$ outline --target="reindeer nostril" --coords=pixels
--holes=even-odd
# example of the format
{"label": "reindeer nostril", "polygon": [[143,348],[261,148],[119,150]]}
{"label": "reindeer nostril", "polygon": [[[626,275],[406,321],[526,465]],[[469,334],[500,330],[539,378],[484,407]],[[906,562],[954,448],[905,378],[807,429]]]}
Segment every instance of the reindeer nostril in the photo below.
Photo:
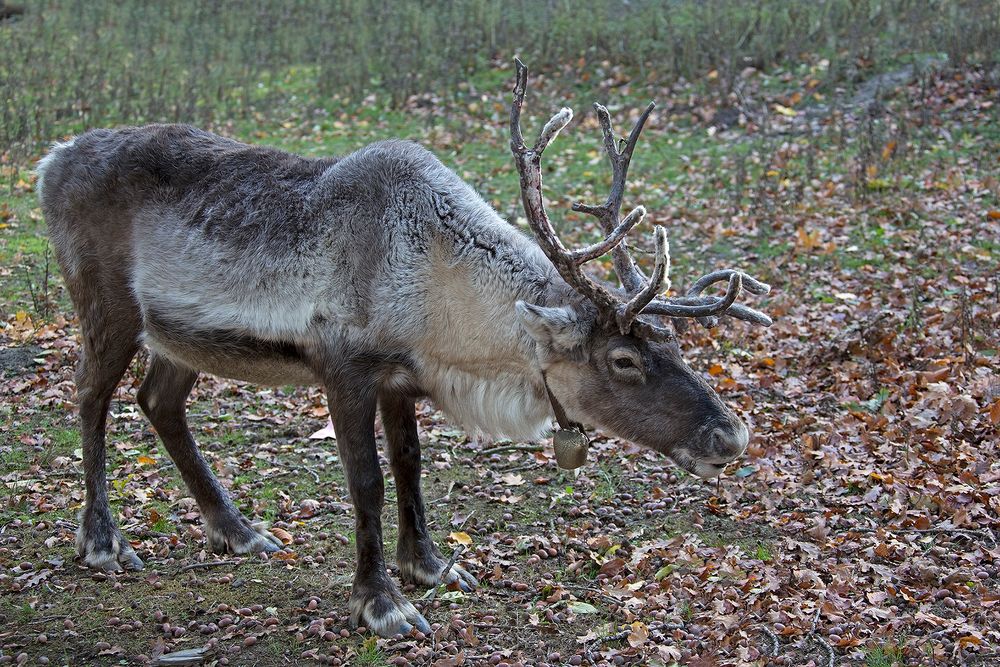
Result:
{"label": "reindeer nostril", "polygon": [[735,427],[723,428],[715,428],[712,434],[712,447],[719,457],[724,459],[731,460],[736,458],[744,452],[749,442],[749,432],[745,425],[741,422],[736,422]]}

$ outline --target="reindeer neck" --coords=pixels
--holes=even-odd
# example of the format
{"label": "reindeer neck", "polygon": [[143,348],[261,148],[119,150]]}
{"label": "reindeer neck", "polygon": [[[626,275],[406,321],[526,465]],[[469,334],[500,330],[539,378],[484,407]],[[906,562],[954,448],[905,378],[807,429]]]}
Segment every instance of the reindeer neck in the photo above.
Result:
{"label": "reindeer neck", "polygon": [[547,306],[576,305],[580,298],[558,275],[549,261],[529,239],[517,235],[508,246],[477,249],[484,257],[468,257],[451,251],[431,259],[435,289],[429,297],[428,312],[435,313],[435,321],[425,333],[418,351],[421,381],[436,405],[467,430],[493,435],[528,439],[540,436],[549,427],[551,411],[538,361],[535,342],[521,327],[515,307],[517,300]]}

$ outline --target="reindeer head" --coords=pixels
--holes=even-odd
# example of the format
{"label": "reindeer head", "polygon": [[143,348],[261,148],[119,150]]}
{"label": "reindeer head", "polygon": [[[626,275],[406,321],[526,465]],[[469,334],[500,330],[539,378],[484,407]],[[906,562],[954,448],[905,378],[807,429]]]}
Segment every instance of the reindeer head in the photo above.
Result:
{"label": "reindeer head", "polygon": [[[558,307],[545,307],[519,302],[517,306],[522,325],[536,342],[539,361],[557,411],[564,405],[569,418],[592,423],[615,435],[662,452],[686,470],[704,478],[718,475],[726,464],[744,452],[750,436],[747,427],[706,382],[683,361],[673,331],[654,322],[655,317],[695,318],[707,326],[714,326],[722,313],[766,326],[772,324],[769,316],[735,302],[743,289],[755,294],[767,294],[769,286],[733,269],[715,271],[697,280],[684,297],[668,298],[659,295],[669,289],[669,251],[664,228],[655,227],[655,265],[649,278],[634,262],[622,242],[629,231],[645,217],[645,209],[641,206],[619,219],[629,163],[641,130],[655,104],[648,105],[622,147],[616,142],[607,109],[595,103],[613,173],[612,189],[604,205],[574,204],[573,210],[597,216],[606,235],[602,242],[569,251],[558,238],[543,206],[540,161],[544,149],[572,119],[572,111],[564,107],[545,125],[532,149],[525,146],[519,125],[527,81],[527,68],[517,59],[517,77],[510,119],[511,146],[520,176],[520,188],[526,216],[540,246],[565,282],[581,297]],[[593,280],[582,269],[583,264],[610,252],[622,287],[618,289]],[[721,297],[701,295],[708,285],[727,280],[727,293]]]}

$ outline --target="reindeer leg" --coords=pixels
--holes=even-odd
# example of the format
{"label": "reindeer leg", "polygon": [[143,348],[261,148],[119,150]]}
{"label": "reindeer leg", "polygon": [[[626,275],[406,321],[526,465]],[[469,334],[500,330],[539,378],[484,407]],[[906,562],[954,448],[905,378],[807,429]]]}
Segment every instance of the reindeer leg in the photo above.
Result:
{"label": "reindeer leg", "polygon": [[357,566],[349,604],[352,623],[365,626],[384,637],[409,633],[412,627],[426,633],[430,633],[430,625],[411,603],[407,601],[387,574],[383,551],[381,516],[384,499],[383,475],[378,460],[374,429],[376,402],[375,392],[371,388],[339,387],[336,393],[330,390],[332,383],[328,385],[330,409],[337,435],[338,447],[355,511]]}
{"label": "reindeer leg", "polygon": [[278,551],[282,543],[266,530],[262,523],[252,523],[240,513],[200,453],[186,422],[186,399],[197,378],[197,372],[174,364],[169,360],[154,353],[145,378],[138,392],[138,402],[159,435],[188,488],[196,500],[205,520],[209,546],[213,551],[240,554]]}
{"label": "reindeer leg", "polygon": [[382,421],[386,436],[391,467],[397,489],[397,505],[399,521],[399,535],[397,545],[397,561],[403,581],[430,587],[457,582],[463,590],[470,591],[478,586],[477,580],[459,565],[454,565],[445,573],[448,560],[444,558],[431,537],[427,528],[423,501],[420,489],[420,448],[413,400],[399,395],[388,394],[380,397]]}
{"label": "reindeer leg", "polygon": [[76,375],[86,491],[86,500],[76,537],[77,550],[88,567],[112,571],[124,568],[141,569],[143,564],[119,529],[110,509],[106,471],[106,427],[111,398],[138,347],[137,337],[139,329],[137,312],[122,306],[110,306],[100,294],[87,291],[70,276],[67,281],[80,317],[83,348]]}

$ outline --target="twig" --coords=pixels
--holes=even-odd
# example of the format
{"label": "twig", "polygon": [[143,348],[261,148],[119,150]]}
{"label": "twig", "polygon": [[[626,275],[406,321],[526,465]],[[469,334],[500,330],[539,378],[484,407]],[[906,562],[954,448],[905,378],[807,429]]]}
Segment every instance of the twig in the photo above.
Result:
{"label": "twig", "polygon": [[445,502],[450,501],[450,497],[456,483],[453,479],[449,485],[447,493],[443,496],[434,500],[430,501],[429,504],[435,504],[439,502]]}
{"label": "twig", "polygon": [[602,644],[618,641],[626,638],[629,634],[629,629],[612,634],[596,638],[591,645],[585,648],[585,655],[587,662],[591,663],[595,662],[593,654],[594,648],[599,650]]}
{"label": "twig", "polygon": [[506,445],[498,446],[481,450],[478,454],[485,456],[496,454],[516,451],[527,452],[536,452],[543,451],[544,447],[542,445],[534,444],[529,445],[521,444],[516,444],[512,445]]}
{"label": "twig", "polygon": [[623,630],[618,632],[594,639],[595,644],[600,645],[605,643],[609,643],[622,640],[628,637],[631,631],[629,630]]}
{"label": "twig", "polygon": [[996,548],[997,544],[996,538],[991,528],[987,527],[983,529],[984,536],[986,536],[991,545],[991,548]]}
{"label": "twig", "polygon": [[817,634],[813,633],[810,636],[813,641],[819,645],[826,659],[825,666],[823,667],[835,667],[835,656],[834,651],[828,642]]}
{"label": "twig", "polygon": [[208,561],[190,564],[183,567],[179,570],[179,573],[183,573],[188,571],[213,567],[231,565],[237,565],[242,563],[242,560],[223,560],[221,561]]}
{"label": "twig", "polygon": [[592,587],[566,582],[559,584],[564,588],[581,592],[586,592],[601,598],[613,605],[618,606],[622,605],[622,601],[611,596],[598,589]]}
{"label": "twig", "polygon": [[906,528],[897,530],[913,532],[937,534],[949,534],[964,537],[972,542],[978,537],[983,537],[991,549],[996,548],[997,542],[991,531],[987,530],[977,531],[953,528],[951,529],[936,529],[932,528],[928,529]]}
{"label": "twig", "polygon": [[764,653],[769,657],[776,657],[780,651],[780,647],[779,640],[776,634],[767,627],[761,627],[760,632],[768,637],[771,642],[770,651]]}
{"label": "twig", "polygon": [[[525,629],[518,625],[512,625],[504,623],[473,623],[472,626],[478,628],[485,628],[488,630],[495,628],[506,630],[521,630]],[[467,658],[468,654],[466,654]]]}
{"label": "twig", "polygon": [[460,545],[454,551],[449,561],[440,572],[437,579],[437,583],[430,590],[427,595],[422,598],[424,602],[420,611],[426,610],[436,597],[438,589],[444,582],[444,578],[449,572],[466,549],[465,545]]}
{"label": "twig", "polygon": [[930,534],[942,534],[961,537],[971,541],[976,541],[977,538],[981,538],[988,543],[990,549],[996,548],[997,542],[991,531],[987,530],[978,531],[955,528],[931,528],[923,529],[908,527],[877,526],[875,527],[857,527],[845,528],[846,532],[858,532],[873,533],[879,530],[884,530],[888,532],[908,532]]}
{"label": "twig", "polygon": [[459,545],[454,551],[449,561],[439,574],[437,585],[444,584],[444,578],[451,570],[459,558],[464,552],[466,548],[465,545]]}
{"label": "twig", "polygon": [[311,474],[316,484],[321,483],[321,477],[317,470],[305,464],[298,464],[297,466],[293,467],[280,461],[275,461],[274,464],[284,469],[284,471],[271,476],[275,477],[290,474],[297,474],[300,468],[305,470]]}
{"label": "twig", "polygon": [[651,624],[650,626],[650,630],[657,630],[661,632],[667,632],[675,630],[682,630],[685,628],[685,624],[681,623],[660,623],[655,625]]}
{"label": "twig", "polygon": [[27,622],[28,625],[32,625],[43,624],[51,622],[58,620],[62,620],[73,617],[70,615],[56,615],[54,616],[48,616],[41,618],[32,620]]}
{"label": "twig", "polygon": [[523,472],[532,469],[537,469],[540,465],[536,462],[533,461],[528,463],[520,465],[509,467],[500,468],[497,472],[508,473],[519,472]]}
{"label": "twig", "polygon": [[463,520],[457,527],[456,530],[461,531],[472,517],[475,515],[476,511],[474,508]]}
{"label": "twig", "polygon": [[305,470],[310,473],[314,480],[316,484],[321,484],[321,477],[319,473],[315,469],[311,467],[306,465],[301,465]]}

